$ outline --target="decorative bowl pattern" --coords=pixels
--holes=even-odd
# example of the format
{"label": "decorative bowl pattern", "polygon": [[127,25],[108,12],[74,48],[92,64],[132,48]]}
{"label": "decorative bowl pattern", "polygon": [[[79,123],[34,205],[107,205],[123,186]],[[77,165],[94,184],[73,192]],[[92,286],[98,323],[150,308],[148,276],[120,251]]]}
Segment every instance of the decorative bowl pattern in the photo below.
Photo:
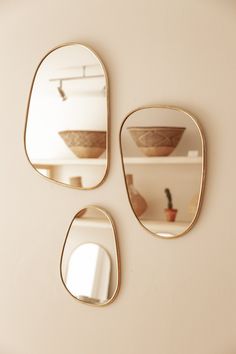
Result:
{"label": "decorative bowl pattern", "polygon": [[96,158],[100,156],[104,152],[106,148],[106,131],[94,131],[72,130],[67,130],[63,131],[58,132],[58,133],[65,143],[76,156],[80,158]]}
{"label": "decorative bowl pattern", "polygon": [[167,156],[171,154],[178,144],[186,128],[182,127],[160,127],[162,126],[157,127],[153,126],[154,127],[129,127],[127,128],[136,144],[143,153],[147,156]]}

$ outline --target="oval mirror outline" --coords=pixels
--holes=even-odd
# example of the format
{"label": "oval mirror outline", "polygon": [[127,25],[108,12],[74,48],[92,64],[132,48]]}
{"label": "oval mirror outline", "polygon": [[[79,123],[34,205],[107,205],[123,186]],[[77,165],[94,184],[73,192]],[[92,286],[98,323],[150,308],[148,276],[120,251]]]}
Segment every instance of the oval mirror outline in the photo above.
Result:
{"label": "oval mirror outline", "polygon": [[[119,138],[121,158],[127,196],[132,210],[136,218],[141,225],[154,236],[165,238],[174,238],[182,236],[189,232],[196,222],[199,216],[202,203],[205,186],[206,172],[206,140],[202,129],[196,117],[191,113],[179,107],[170,105],[153,105],[140,107],[130,112],[123,121],[120,129]],[[135,183],[136,178],[126,166],[148,165],[153,166],[157,163],[164,166],[171,164],[169,161],[180,166],[185,163],[194,166],[200,166],[199,173],[199,183],[198,196],[194,195],[191,201],[194,206],[192,209],[192,218],[190,222],[176,223],[169,223],[174,220],[168,220],[169,230],[166,226],[166,221],[159,223],[160,229],[156,231],[157,220],[143,220],[139,217],[143,214],[147,216],[149,205],[142,192],[142,187],[137,190]],[[138,119],[139,124],[135,124],[134,115],[155,109],[167,110],[181,114],[188,118],[198,136],[201,147],[199,156],[194,155],[199,151],[194,150],[189,152],[189,156],[175,156],[177,152],[183,150],[183,143],[186,139],[188,130],[184,126],[178,127],[174,124],[168,126],[162,118],[160,126],[153,123],[153,117],[148,125],[147,117],[139,127],[140,119]],[[160,135],[163,138],[170,127],[173,128],[175,136],[171,143],[172,147],[167,152],[164,148],[147,149],[147,146],[153,145],[153,137],[156,141],[156,135]],[[126,139],[129,134],[129,143],[128,150],[132,144],[131,155],[124,152],[124,137],[123,135],[126,128]],[[163,188],[163,193],[168,199],[168,192],[172,200],[172,194],[169,188]],[[160,134],[155,131],[158,127],[164,129]],[[176,219],[177,209],[174,216]],[[168,218],[172,218],[173,216],[169,215]],[[129,127],[126,123],[129,122]],[[170,132],[173,137],[173,132]],[[196,157],[195,161],[192,160]]]}
{"label": "oval mirror outline", "polygon": [[[27,159],[37,173],[53,182],[76,189],[89,190],[99,187],[104,181],[108,173],[110,156],[109,137],[110,116],[109,97],[109,87],[108,76],[104,65],[102,61],[95,51],[86,45],[74,42],[61,45],[54,48],[47,53],[40,62],[33,77],[28,100],[24,136],[24,146]],[[37,121],[38,110],[34,118],[35,109],[31,111],[31,105],[32,101],[36,102],[38,97],[35,100],[34,94],[37,90],[37,81],[45,65],[47,60],[51,60],[51,56],[58,52],[57,56],[61,57],[58,51],[62,51],[62,58],[68,59],[69,55],[65,55],[65,50],[72,50],[77,47],[78,50],[84,51],[84,56],[83,60],[86,60],[85,52],[87,52],[87,60],[95,60],[97,64],[59,67],[48,76],[47,80],[47,84],[53,85],[50,88],[54,100],[58,100],[56,111],[64,121],[58,123],[61,127],[48,139],[40,138],[39,133],[40,129],[36,129],[32,129],[32,120]],[[86,81],[91,83],[96,80],[103,80],[104,84],[99,83],[99,91],[96,85],[96,91],[88,87],[87,92],[83,91],[79,93],[79,89],[75,88],[74,84],[72,88],[66,88],[64,82],[72,83],[84,81],[80,76],[85,76]],[[53,141],[57,147],[57,153],[61,152],[63,156],[51,157],[52,149],[46,150],[44,146],[43,154],[49,155],[49,158],[45,156],[41,158],[38,153],[45,144],[45,140],[48,143]],[[84,121],[75,117],[75,113],[78,108],[78,99],[76,103],[76,95],[80,96],[80,113],[87,109],[87,117]],[[68,127],[68,122],[65,123],[65,115],[67,108],[73,114],[72,125]],[[86,98],[87,100],[97,99],[97,109],[92,108],[95,104],[85,104]],[[92,116],[93,111],[99,115],[100,120],[96,120],[94,125],[95,116]],[[41,96],[41,100],[45,100],[46,94]],[[81,72],[77,75],[74,73],[79,70]],[[66,110],[62,104],[67,104]],[[70,93],[67,96],[65,90]],[[61,107],[58,106],[61,100]],[[34,130],[34,135],[30,134]],[[29,133],[29,126],[31,130]]]}
{"label": "oval mirror outline", "polygon": [[[74,217],[68,229],[61,254],[60,265],[60,276],[63,284],[69,294],[78,301],[89,305],[98,306],[102,306],[107,305],[114,301],[120,289],[120,257],[119,248],[116,230],[113,219],[104,209],[96,206],[89,206],[79,211]],[[71,279],[68,278],[68,273],[70,269],[74,271],[73,266],[70,268],[71,256],[75,255],[78,250],[81,251],[81,247],[88,247],[88,245],[96,246],[100,252],[98,253],[93,249],[92,253],[98,254],[98,257],[93,257],[93,264],[90,263],[90,269],[83,267],[87,271],[83,273],[80,269],[77,275],[77,280],[79,275],[81,280],[87,278],[86,283],[70,285],[74,275],[71,272]],[[82,289],[83,293],[80,294],[75,290]],[[88,284],[88,279],[93,279],[92,283]],[[87,263],[88,259],[84,258],[84,265]],[[78,264],[78,258],[73,262]],[[89,296],[88,288],[92,291]],[[107,293],[107,299],[104,298]],[[109,286],[107,285],[109,278]]]}

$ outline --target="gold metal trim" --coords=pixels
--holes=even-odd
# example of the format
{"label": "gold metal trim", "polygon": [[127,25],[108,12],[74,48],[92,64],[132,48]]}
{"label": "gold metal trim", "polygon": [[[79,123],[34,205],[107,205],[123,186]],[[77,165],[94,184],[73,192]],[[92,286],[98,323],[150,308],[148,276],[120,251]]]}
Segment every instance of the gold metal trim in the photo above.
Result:
{"label": "gold metal trim", "polygon": [[[33,168],[42,178],[47,179],[51,182],[70,188],[74,189],[83,190],[91,190],[95,189],[104,183],[104,182],[107,177],[109,171],[110,165],[110,99],[109,80],[107,71],[100,57],[91,47],[81,43],[77,42],[69,42],[57,46],[52,49],[43,56],[38,65],[34,74],[32,82],[29,93],[26,111],[26,120],[24,130],[24,148],[27,159],[30,164]],[[107,115],[107,122],[106,126],[107,130],[106,139],[106,169],[103,177],[99,183],[94,186],[90,187],[77,187],[58,181],[53,178],[47,177],[42,175],[35,167],[32,163],[28,155],[26,145],[26,136],[30,104],[32,93],[37,74],[40,67],[44,60],[53,52],[58,49],[69,46],[73,46],[74,45],[79,45],[84,48],[90,51],[94,55],[95,55],[99,62],[104,72],[104,76],[106,81],[106,97],[107,105],[106,103]]]}
{"label": "gold metal trim", "polygon": [[[154,236],[160,238],[170,239],[177,238],[186,234],[191,230],[197,221],[199,217],[202,206],[206,180],[206,174],[207,166],[206,161],[207,157],[206,146],[206,141],[204,133],[202,128],[197,117],[188,111],[177,106],[172,105],[158,104],[154,105],[142,106],[129,112],[123,121],[120,129],[119,136],[119,141],[122,164],[123,175],[127,194],[130,205],[135,217],[141,226]],[[147,109],[151,109],[154,108],[159,108],[168,109],[184,113],[193,121],[197,128],[199,132],[201,138],[202,146],[202,151],[203,157],[202,155],[203,163],[202,161],[201,183],[196,213],[192,221],[188,227],[182,232],[176,235],[172,236],[162,236],[151,231],[146,227],[142,223],[135,213],[130,199],[125,177],[124,157],[123,154],[121,136],[123,127],[127,119],[133,114],[139,111]]]}
{"label": "gold metal trim", "polygon": [[[89,205],[77,212],[74,216],[69,226],[64,243],[63,244],[60,260],[60,277],[63,284],[66,290],[70,295],[70,296],[76,300],[89,306],[102,307],[107,305],[113,302],[117,296],[120,289],[121,279],[121,263],[120,258],[121,260],[119,246],[118,237],[115,224],[113,219],[109,213],[104,209],[98,206],[94,205]],[[117,265],[116,269],[117,283],[115,290],[111,298],[107,301],[103,303],[87,303],[87,302],[80,299],[79,299],[70,293],[70,292],[67,288],[63,278],[62,269],[62,265],[64,252],[67,241],[71,227],[78,213],[88,208],[92,208],[97,210],[104,214],[105,216],[109,221],[111,225],[113,231],[115,250],[116,248],[116,261]]]}

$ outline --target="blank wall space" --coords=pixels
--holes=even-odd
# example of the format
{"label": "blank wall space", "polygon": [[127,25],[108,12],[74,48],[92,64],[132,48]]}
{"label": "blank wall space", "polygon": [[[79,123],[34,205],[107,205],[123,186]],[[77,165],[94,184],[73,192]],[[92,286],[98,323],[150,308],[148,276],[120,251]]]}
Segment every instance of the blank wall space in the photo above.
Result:
{"label": "blank wall space", "polygon": [[[236,245],[234,213],[234,202],[236,174],[235,163],[235,109],[236,56],[235,39],[236,27],[235,14],[236,6],[234,1],[179,0],[170,2],[162,0],[115,1],[79,0],[58,0],[34,2],[27,0],[13,1],[0,4],[1,52],[0,60],[1,82],[0,88],[1,98],[0,111],[1,123],[0,156],[2,163],[0,191],[1,218],[0,279],[1,286],[0,307],[0,351],[5,354],[95,354],[157,354],[234,354],[236,350],[236,284],[235,279],[236,259],[235,255]],[[111,164],[107,181],[94,191],[77,191],[48,182],[37,174],[28,163],[24,154],[23,137],[27,99],[33,74],[39,61],[47,51],[59,44],[75,40],[88,44],[99,53],[108,69],[111,86]],[[124,186],[118,140],[119,127],[127,113],[139,106],[152,103],[168,103],[182,106],[198,116],[206,132],[208,147],[208,175],[203,207],[198,223],[188,235],[174,240],[164,240],[153,237],[138,224],[130,209]],[[72,300],[61,284],[59,273],[59,260],[65,235],[69,224],[77,211],[90,204],[97,204],[109,210],[117,224],[122,262],[122,275],[121,290],[115,302],[101,309],[95,309]]]}

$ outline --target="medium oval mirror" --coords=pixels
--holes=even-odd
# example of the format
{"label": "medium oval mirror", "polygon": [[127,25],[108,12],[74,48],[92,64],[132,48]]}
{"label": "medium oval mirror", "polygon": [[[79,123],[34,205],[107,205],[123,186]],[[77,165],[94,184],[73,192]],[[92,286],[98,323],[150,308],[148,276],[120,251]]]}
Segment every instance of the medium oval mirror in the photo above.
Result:
{"label": "medium oval mirror", "polygon": [[117,244],[116,235],[113,223],[110,217],[105,211],[99,208],[90,206],[80,211],[73,220],[69,229],[63,249],[61,260],[61,278],[66,288],[72,296],[81,301],[88,304],[99,305],[107,304],[114,299],[118,291],[120,279],[118,248]]}
{"label": "medium oval mirror", "polygon": [[92,189],[101,184],[105,177],[107,169],[108,149],[108,81],[104,66],[101,61],[92,50],[80,44],[68,44],[52,50],[41,62],[37,70],[33,82],[28,107],[25,135],[25,147],[28,158],[33,167],[42,175],[57,182],[77,188],[84,189]]}
{"label": "medium oval mirror", "polygon": [[120,135],[120,145],[127,192],[131,206],[135,215],[143,226],[155,235],[165,237],[176,237],[184,234],[190,230],[198,215],[202,199],[205,174],[205,144],[203,134],[195,118],[187,112],[179,108],[168,106],[157,106],[155,107],[146,107],[138,109],[128,115],[122,125]]}

